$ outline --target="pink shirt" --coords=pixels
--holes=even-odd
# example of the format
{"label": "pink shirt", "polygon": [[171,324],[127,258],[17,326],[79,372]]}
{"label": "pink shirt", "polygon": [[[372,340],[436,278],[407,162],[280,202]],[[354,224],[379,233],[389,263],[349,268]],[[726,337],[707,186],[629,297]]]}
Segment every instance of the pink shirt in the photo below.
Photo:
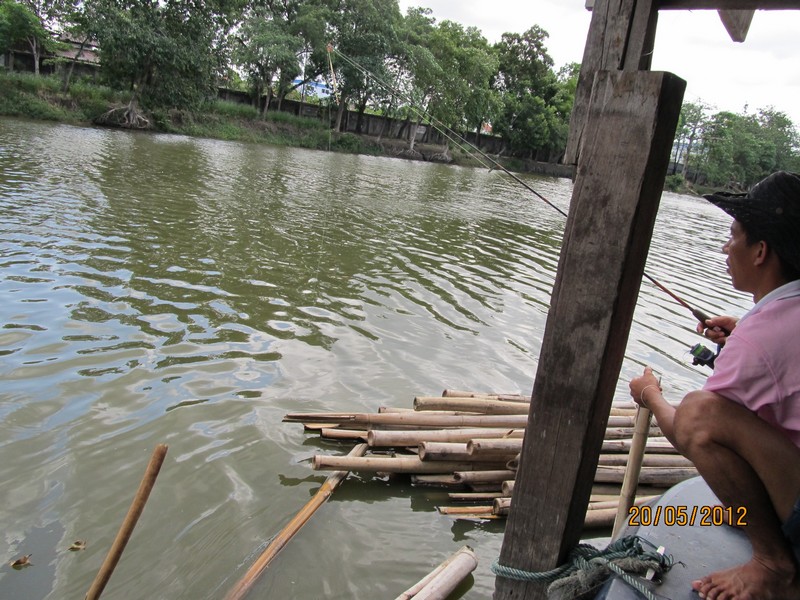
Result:
{"label": "pink shirt", "polygon": [[716,361],[714,373],[709,377],[703,389],[717,393],[744,406],[754,412],[761,418],[782,430],[800,448],[800,281],[794,281],[775,290],[766,296],[739,321]]}

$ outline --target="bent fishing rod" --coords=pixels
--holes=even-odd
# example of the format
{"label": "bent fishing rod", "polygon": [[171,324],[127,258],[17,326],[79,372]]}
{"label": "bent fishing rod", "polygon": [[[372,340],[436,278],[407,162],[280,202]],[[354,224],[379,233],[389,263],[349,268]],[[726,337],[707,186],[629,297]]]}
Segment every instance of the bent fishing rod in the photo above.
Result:
{"label": "bent fishing rod", "polygon": [[[407,102],[409,107],[418,117],[428,119],[429,123],[449,141],[453,142],[458,148],[464,151],[489,171],[500,170],[566,218],[569,215],[489,155],[468,140],[422,109],[416,108],[414,99],[387,83],[351,58],[343,54],[332,45],[328,44],[327,48],[332,80],[334,84],[334,92],[336,96],[336,81],[331,54],[334,53],[365,76],[371,79],[386,90]],[[643,272],[643,276],[686,309],[704,326],[710,317],[707,313],[692,306],[646,272]],[[493,165],[489,167],[475,155],[476,153]],[[723,328],[714,328],[727,334],[731,333]]]}

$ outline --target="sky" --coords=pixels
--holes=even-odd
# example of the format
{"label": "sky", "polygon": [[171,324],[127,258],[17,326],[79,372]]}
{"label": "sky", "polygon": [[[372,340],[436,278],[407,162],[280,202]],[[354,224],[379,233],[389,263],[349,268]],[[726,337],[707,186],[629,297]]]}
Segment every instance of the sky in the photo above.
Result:
{"label": "sky", "polygon": [[[771,107],[786,114],[800,130],[800,10],[756,11],[745,43],[736,43],[731,40],[715,10],[664,10],[659,13],[656,41],[651,69],[655,71],[668,71],[687,81],[684,101],[703,102],[710,106],[712,112],[725,111],[755,113],[758,109]],[[503,32],[521,33],[535,24],[548,32],[547,47],[557,69],[571,62],[581,62],[591,17],[583,0],[398,0],[403,13],[411,6],[429,7],[437,21],[450,20],[469,26],[476,26],[490,42],[498,42]]]}

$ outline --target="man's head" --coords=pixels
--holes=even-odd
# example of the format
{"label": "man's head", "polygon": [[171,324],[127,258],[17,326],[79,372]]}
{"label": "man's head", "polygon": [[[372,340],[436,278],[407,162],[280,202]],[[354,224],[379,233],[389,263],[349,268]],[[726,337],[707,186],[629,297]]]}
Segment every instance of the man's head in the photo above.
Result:
{"label": "man's head", "polygon": [[779,171],[758,182],[747,194],[732,194],[721,192],[704,197],[733,217],[744,228],[749,243],[764,241],[780,260],[785,278],[791,280],[800,278],[800,174]]}

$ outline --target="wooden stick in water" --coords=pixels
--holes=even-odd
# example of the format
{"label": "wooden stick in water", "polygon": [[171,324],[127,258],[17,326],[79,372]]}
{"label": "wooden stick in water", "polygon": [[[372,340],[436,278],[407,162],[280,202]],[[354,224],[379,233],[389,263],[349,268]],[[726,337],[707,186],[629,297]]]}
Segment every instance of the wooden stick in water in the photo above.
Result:
{"label": "wooden stick in water", "polygon": [[85,598],[87,600],[95,600],[100,597],[112,574],[119,560],[148,499],[166,455],[168,446],[160,443],[154,450],[136,494],[126,516],[106,557]]}
{"label": "wooden stick in water", "polygon": [[[328,476],[315,494],[269,544],[256,561],[228,594],[225,600],[239,600],[245,597],[254,584],[274,558],[313,515],[319,507],[323,505],[342,481],[347,477],[349,471],[336,471]],[[347,456],[353,457],[363,456],[367,449],[367,444],[363,443],[354,447]]]}
{"label": "wooden stick in water", "polygon": [[472,549],[468,546],[464,546],[442,563],[428,575],[395,599],[397,600],[443,600],[447,598],[463,579],[477,568],[478,560]]}

